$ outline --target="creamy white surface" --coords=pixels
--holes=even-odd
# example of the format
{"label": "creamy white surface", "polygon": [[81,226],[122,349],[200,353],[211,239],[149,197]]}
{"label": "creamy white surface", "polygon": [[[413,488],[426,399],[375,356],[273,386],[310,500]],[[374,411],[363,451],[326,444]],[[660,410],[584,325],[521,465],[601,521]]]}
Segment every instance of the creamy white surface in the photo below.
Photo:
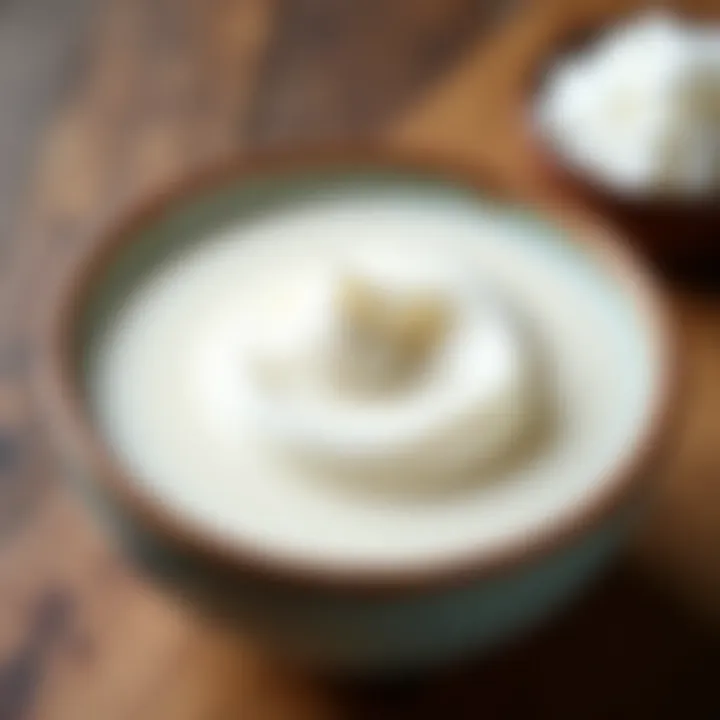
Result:
{"label": "creamy white surface", "polygon": [[[342,195],[276,210],[252,222],[222,231],[161,266],[128,296],[113,321],[97,334],[89,355],[89,389],[99,425],[122,460],[145,488],[171,507],[211,531],[284,556],[310,558],[320,562],[390,564],[435,561],[473,546],[488,549],[539,527],[601,491],[602,480],[629,451],[650,413],[649,403],[657,376],[655,347],[629,299],[585,259],[537,227],[509,216],[487,214],[481,205],[440,195],[436,197],[400,191]],[[342,247],[361,245],[368,236],[413,251],[423,247],[459,254],[500,287],[529,320],[547,359],[558,408],[557,433],[540,454],[495,478],[431,500],[332,491],[299,464],[288,465],[242,430],[223,370],[206,374],[202,348],[221,347],[211,337],[232,323],[235,311],[253,302],[271,275]]]}
{"label": "creamy white surface", "polygon": [[[487,463],[498,463],[515,450],[540,412],[536,395],[539,389],[538,353],[514,313],[491,288],[477,265],[458,253],[447,254],[442,246],[409,247],[407,242],[369,236],[358,247],[338,246],[335,255],[320,259],[314,253],[286,265],[260,269],[251,295],[211,318],[192,352],[193,374],[205,384],[198,394],[210,418],[217,418],[240,437],[251,432],[272,451],[282,451],[290,462],[309,462],[335,484],[354,483],[369,490],[441,490],[466,481],[469,470],[479,479]],[[437,315],[437,336],[412,350],[403,331],[424,311]]]}
{"label": "creamy white surface", "polygon": [[538,108],[538,121],[557,149],[574,163],[590,171],[619,189],[635,193],[690,195],[705,194],[720,188],[720,25],[688,25],[671,15],[656,11],[609,31],[598,43],[561,62],[550,74]]}

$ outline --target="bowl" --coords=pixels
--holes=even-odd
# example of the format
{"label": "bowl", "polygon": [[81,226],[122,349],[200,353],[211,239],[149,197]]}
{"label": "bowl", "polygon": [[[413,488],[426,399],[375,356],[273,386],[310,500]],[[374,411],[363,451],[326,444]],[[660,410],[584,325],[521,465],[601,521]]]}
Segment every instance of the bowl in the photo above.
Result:
{"label": "bowl", "polygon": [[[635,248],[647,256],[667,277],[716,284],[720,273],[720,191],[694,198],[623,193],[606,180],[567,158],[539,128],[533,111],[554,67],[563,60],[586,48],[591,47],[626,18],[616,18],[612,21],[605,17],[585,24],[581,27],[569,27],[532,69],[521,100],[526,135],[531,155],[542,172],[564,192],[575,197],[622,228]],[[679,18],[697,22],[713,18],[717,22],[720,17],[715,13],[693,13],[687,10],[674,14]]]}
{"label": "bowl", "polygon": [[[513,191],[480,167],[455,164],[431,154],[415,154],[374,147],[247,154],[174,183],[154,195],[146,197],[76,254],[48,287],[38,325],[42,354],[33,381],[63,471],[128,558],[152,579],[208,617],[250,637],[288,661],[332,672],[366,674],[420,670],[475,652],[486,652],[561,608],[607,563],[634,527],[655,486],[655,471],[668,433],[676,376],[669,317],[649,272],[608,225],[569,201],[560,211],[523,192]],[[329,177],[331,189],[366,178],[372,183],[411,183],[473,203],[481,201],[522,208],[523,222],[536,220],[559,228],[558,252],[578,260],[609,283],[646,339],[653,364],[642,425],[609,469],[592,478],[592,490],[569,502],[567,509],[493,547],[470,545],[447,557],[418,564],[328,563],[275,552],[221,534],[170,508],[124,469],[94,424],[83,386],[83,338],[108,277],[125,254],[153,252],[153,238],[162,235],[171,246],[176,237],[156,229],[187,227],[187,216],[202,227],[221,213],[238,221],[261,206],[273,210],[273,187],[302,188]],[[188,208],[201,212],[184,216]]]}

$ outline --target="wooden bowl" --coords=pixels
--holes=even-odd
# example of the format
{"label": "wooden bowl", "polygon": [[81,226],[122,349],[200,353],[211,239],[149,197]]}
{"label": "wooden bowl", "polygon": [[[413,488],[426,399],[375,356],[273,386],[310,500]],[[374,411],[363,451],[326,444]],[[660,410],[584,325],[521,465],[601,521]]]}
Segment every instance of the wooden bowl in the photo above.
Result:
{"label": "wooden bowl", "polygon": [[[543,92],[551,72],[557,63],[596,43],[608,32],[624,21],[617,19],[613,22],[603,19],[579,28],[568,29],[532,73],[526,88],[522,111],[530,150],[545,175],[564,192],[576,197],[626,231],[631,243],[668,276],[717,284],[720,279],[720,191],[709,196],[691,199],[626,194],[613,187],[608,181],[589,172],[566,157],[538,127],[534,114],[538,96]],[[694,13],[684,11],[676,16],[695,22],[711,19],[720,20],[720,14]]]}
{"label": "wooden bowl", "polygon": [[[34,377],[38,397],[64,467],[106,527],[139,566],[203,612],[255,635],[280,654],[329,669],[358,672],[417,669],[453,658],[472,649],[487,649],[545,617],[586,584],[620,545],[650,492],[669,428],[676,385],[674,346],[664,305],[646,271],[605,223],[574,207],[549,208],[533,197],[519,196],[481,168],[460,166],[435,157],[416,156],[375,147],[237,157],[211,170],[172,184],[161,194],[148,197],[77,255],[44,301],[40,337],[43,353]],[[616,317],[616,298],[638,333],[624,330],[619,334],[630,356],[639,342],[651,377],[636,433],[607,472],[592,476],[592,487],[562,512],[496,546],[468,546],[446,558],[408,564],[351,566],[278,552],[213,531],[188,515],[173,511],[128,474],[94,424],[83,381],[83,328],[97,301],[97,293],[125,251],[152,252],[153,237],[175,242],[162,228],[200,202],[203,223],[256,207],[258,183],[314,182],[329,177],[333,190],[339,181],[389,176],[439,184],[441,192],[456,191],[466,198],[508,201],[559,227],[556,252],[562,265],[576,261],[589,278],[602,277],[612,288],[610,304]],[[534,247],[534,235],[521,241]]]}

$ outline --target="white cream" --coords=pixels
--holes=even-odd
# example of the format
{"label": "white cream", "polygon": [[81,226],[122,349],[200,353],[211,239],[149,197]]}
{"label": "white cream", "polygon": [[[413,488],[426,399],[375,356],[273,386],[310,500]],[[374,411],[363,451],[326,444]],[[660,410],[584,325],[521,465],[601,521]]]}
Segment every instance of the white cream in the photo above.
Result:
{"label": "white cream", "polygon": [[479,480],[487,463],[496,463],[514,452],[539,412],[538,393],[543,379],[537,371],[537,350],[522,331],[517,317],[489,287],[477,268],[461,254],[449,255],[441,247],[407,253],[407,244],[369,238],[360,248],[348,248],[324,261],[312,255],[304,265],[278,269],[261,288],[261,295],[225,317],[202,349],[205,360],[199,360],[198,375],[222,379],[216,395],[228,409],[245,416],[245,422],[261,440],[290,455],[295,462],[308,461],[333,473],[335,483],[358,481],[366,488],[417,490],[452,486],[472,471]]}
{"label": "white cream", "polygon": [[[334,566],[440,563],[470,547],[488,552],[562,517],[604,490],[603,480],[627,458],[648,420],[659,370],[657,340],[626,290],[601,271],[583,251],[566,246],[552,231],[454,194],[406,188],[355,191],[351,181],[347,193],[339,189],[315,200],[273,207],[270,212],[212,235],[160,263],[151,273],[139,279],[133,268],[104,285],[113,313],[95,320],[87,357],[87,388],[99,427],[143,489],[207,532],[251,546],[273,556],[303,559]],[[393,430],[374,428],[366,416],[353,426],[355,404],[367,402],[352,387],[341,390],[314,371],[336,359],[322,342],[331,313],[321,291],[298,318],[319,321],[314,329],[299,322],[292,342],[268,345],[249,330],[247,312],[284,285],[291,297],[303,296],[284,280],[323,271],[324,258],[370,257],[373,243],[408,261],[396,271],[409,285],[434,286],[463,317],[450,327],[477,330],[474,345],[443,335],[436,367],[410,379],[424,389],[417,396],[398,387]],[[395,453],[408,481],[421,456],[433,465],[432,482],[453,483],[436,472],[466,454],[470,467],[486,454],[504,454],[522,428],[512,413],[529,408],[526,380],[535,360],[514,311],[532,328],[533,341],[546,361],[545,381],[556,403],[555,432],[533,452],[491,472],[481,462],[477,476],[453,492],[424,494],[359,492],[344,483],[343,468],[333,470],[319,483],[317,468],[288,447],[287,457],[276,449],[294,440],[327,460],[348,461],[343,451],[370,445],[384,461]],[[283,394],[261,423],[248,394],[252,365],[250,349],[260,358],[278,360],[299,394],[314,398],[319,415],[308,436],[293,419],[285,429],[273,424],[290,395]],[[421,258],[439,256],[449,259],[436,273],[420,273]],[[150,252],[152,237],[139,243],[137,252]],[[446,407],[429,405],[434,380],[436,396]],[[428,403],[422,414],[409,412],[413,403]],[[343,423],[327,423],[330,412],[340,414]],[[280,311],[275,320],[284,332],[285,316]],[[367,254],[355,252],[371,241]],[[397,452],[406,443],[410,457]]]}
{"label": "white cream", "polygon": [[538,118],[541,127],[557,150],[571,162],[600,178],[611,186],[630,193],[692,196],[712,193],[720,187],[720,26],[687,25],[665,13],[654,12],[607,33],[597,44],[563,61],[551,72],[539,100]]}

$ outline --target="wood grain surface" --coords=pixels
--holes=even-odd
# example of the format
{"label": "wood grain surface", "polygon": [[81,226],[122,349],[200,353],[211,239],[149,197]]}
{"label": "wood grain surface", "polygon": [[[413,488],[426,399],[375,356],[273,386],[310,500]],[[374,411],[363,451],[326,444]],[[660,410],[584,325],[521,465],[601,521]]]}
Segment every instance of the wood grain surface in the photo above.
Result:
{"label": "wood grain surface", "polygon": [[[612,17],[641,4],[632,0],[527,0],[215,0],[31,0],[0,4],[0,37],[14,37],[13,71],[0,64],[0,88],[21,86],[24,93],[2,94],[16,118],[0,124],[0,161],[4,144],[16,149],[0,175],[0,194],[9,212],[18,204],[16,182],[28,166],[34,170],[30,193],[0,251],[0,720],[188,720],[366,718],[720,718],[720,696],[714,688],[720,665],[720,299],[671,287],[689,369],[681,431],[673,443],[661,497],[635,548],[564,617],[498,656],[402,684],[343,686],[292,674],[174,604],[130,572],[58,476],[25,387],[35,356],[28,324],[36,288],[80,243],[85,243],[133,197],[165,179],[229,151],[281,143],[345,139],[371,134],[398,145],[435,148],[493,164],[527,183],[546,183],[521,140],[518,109],[526,74],[563,32],[598,15]],[[30,163],[29,149],[37,138],[37,163]],[[711,12],[718,0],[695,3]]]}

